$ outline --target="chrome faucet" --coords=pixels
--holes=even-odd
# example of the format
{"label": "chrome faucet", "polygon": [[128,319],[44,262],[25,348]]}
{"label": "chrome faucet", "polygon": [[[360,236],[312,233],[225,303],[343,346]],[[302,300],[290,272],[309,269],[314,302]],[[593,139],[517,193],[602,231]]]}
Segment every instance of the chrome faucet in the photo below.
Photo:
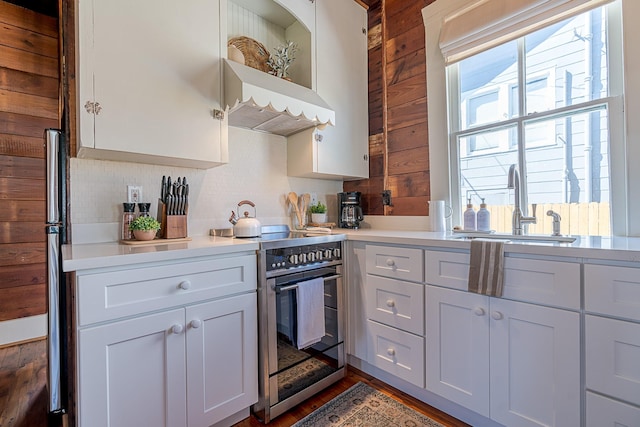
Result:
{"label": "chrome faucet", "polygon": [[514,210],[512,216],[512,235],[522,235],[522,224],[531,223],[536,223],[537,220],[535,216],[536,208],[537,204],[532,204],[533,216],[529,217],[524,216],[521,208],[520,191],[520,180],[519,173],[516,167],[516,164],[511,164],[508,175],[508,188],[515,190]]}

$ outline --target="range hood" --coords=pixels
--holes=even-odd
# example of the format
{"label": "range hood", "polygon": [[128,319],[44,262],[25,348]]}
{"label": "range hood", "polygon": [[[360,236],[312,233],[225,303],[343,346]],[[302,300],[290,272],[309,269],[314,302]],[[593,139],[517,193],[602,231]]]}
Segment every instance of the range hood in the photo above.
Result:
{"label": "range hood", "polygon": [[310,89],[247,66],[225,59],[224,64],[225,100],[226,105],[229,109],[229,125],[239,127],[281,135],[285,137],[315,126],[334,125],[335,121],[335,113],[317,93]]}

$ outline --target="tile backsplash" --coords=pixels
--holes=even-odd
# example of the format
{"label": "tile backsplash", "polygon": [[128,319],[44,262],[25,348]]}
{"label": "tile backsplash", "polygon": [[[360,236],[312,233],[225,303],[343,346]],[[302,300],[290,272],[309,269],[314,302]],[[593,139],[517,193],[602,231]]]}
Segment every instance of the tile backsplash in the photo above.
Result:
{"label": "tile backsplash", "polygon": [[127,201],[127,185],[142,186],[142,199],[151,203],[151,214],[156,217],[157,201],[159,197],[162,176],[186,177],[190,185],[190,203],[188,219],[189,236],[206,235],[210,228],[220,228],[231,227],[228,218],[241,200],[249,199],[256,204],[257,216],[262,224],[291,223],[285,196],[290,190],[299,193],[317,193],[318,199],[329,204],[329,221],[336,221],[336,193],[342,191],[342,181],[287,177],[287,143],[284,137],[229,127],[229,163],[209,170],[204,170],[108,161],[72,158],[70,167],[72,243],[82,243],[102,241],[116,241],[119,237],[119,223],[122,213],[122,202]]}

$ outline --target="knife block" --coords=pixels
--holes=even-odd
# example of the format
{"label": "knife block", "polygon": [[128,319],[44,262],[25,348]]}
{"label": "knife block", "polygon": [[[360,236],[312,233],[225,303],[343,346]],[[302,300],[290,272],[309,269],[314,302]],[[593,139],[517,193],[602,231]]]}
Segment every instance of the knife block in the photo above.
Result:
{"label": "knife block", "polygon": [[160,237],[167,239],[184,238],[188,236],[187,229],[187,220],[188,204],[185,208],[185,215],[167,215],[167,206],[162,200],[158,200],[158,219],[161,224]]}

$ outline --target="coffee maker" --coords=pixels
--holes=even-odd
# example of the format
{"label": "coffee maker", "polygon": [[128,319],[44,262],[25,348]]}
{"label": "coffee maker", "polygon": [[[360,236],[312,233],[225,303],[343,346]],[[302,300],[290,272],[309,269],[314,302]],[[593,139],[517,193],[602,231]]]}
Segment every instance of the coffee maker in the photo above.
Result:
{"label": "coffee maker", "polygon": [[363,215],[361,205],[361,192],[343,192],[338,194],[338,208],[339,228],[346,228],[355,229],[359,228],[360,223],[363,219]]}

